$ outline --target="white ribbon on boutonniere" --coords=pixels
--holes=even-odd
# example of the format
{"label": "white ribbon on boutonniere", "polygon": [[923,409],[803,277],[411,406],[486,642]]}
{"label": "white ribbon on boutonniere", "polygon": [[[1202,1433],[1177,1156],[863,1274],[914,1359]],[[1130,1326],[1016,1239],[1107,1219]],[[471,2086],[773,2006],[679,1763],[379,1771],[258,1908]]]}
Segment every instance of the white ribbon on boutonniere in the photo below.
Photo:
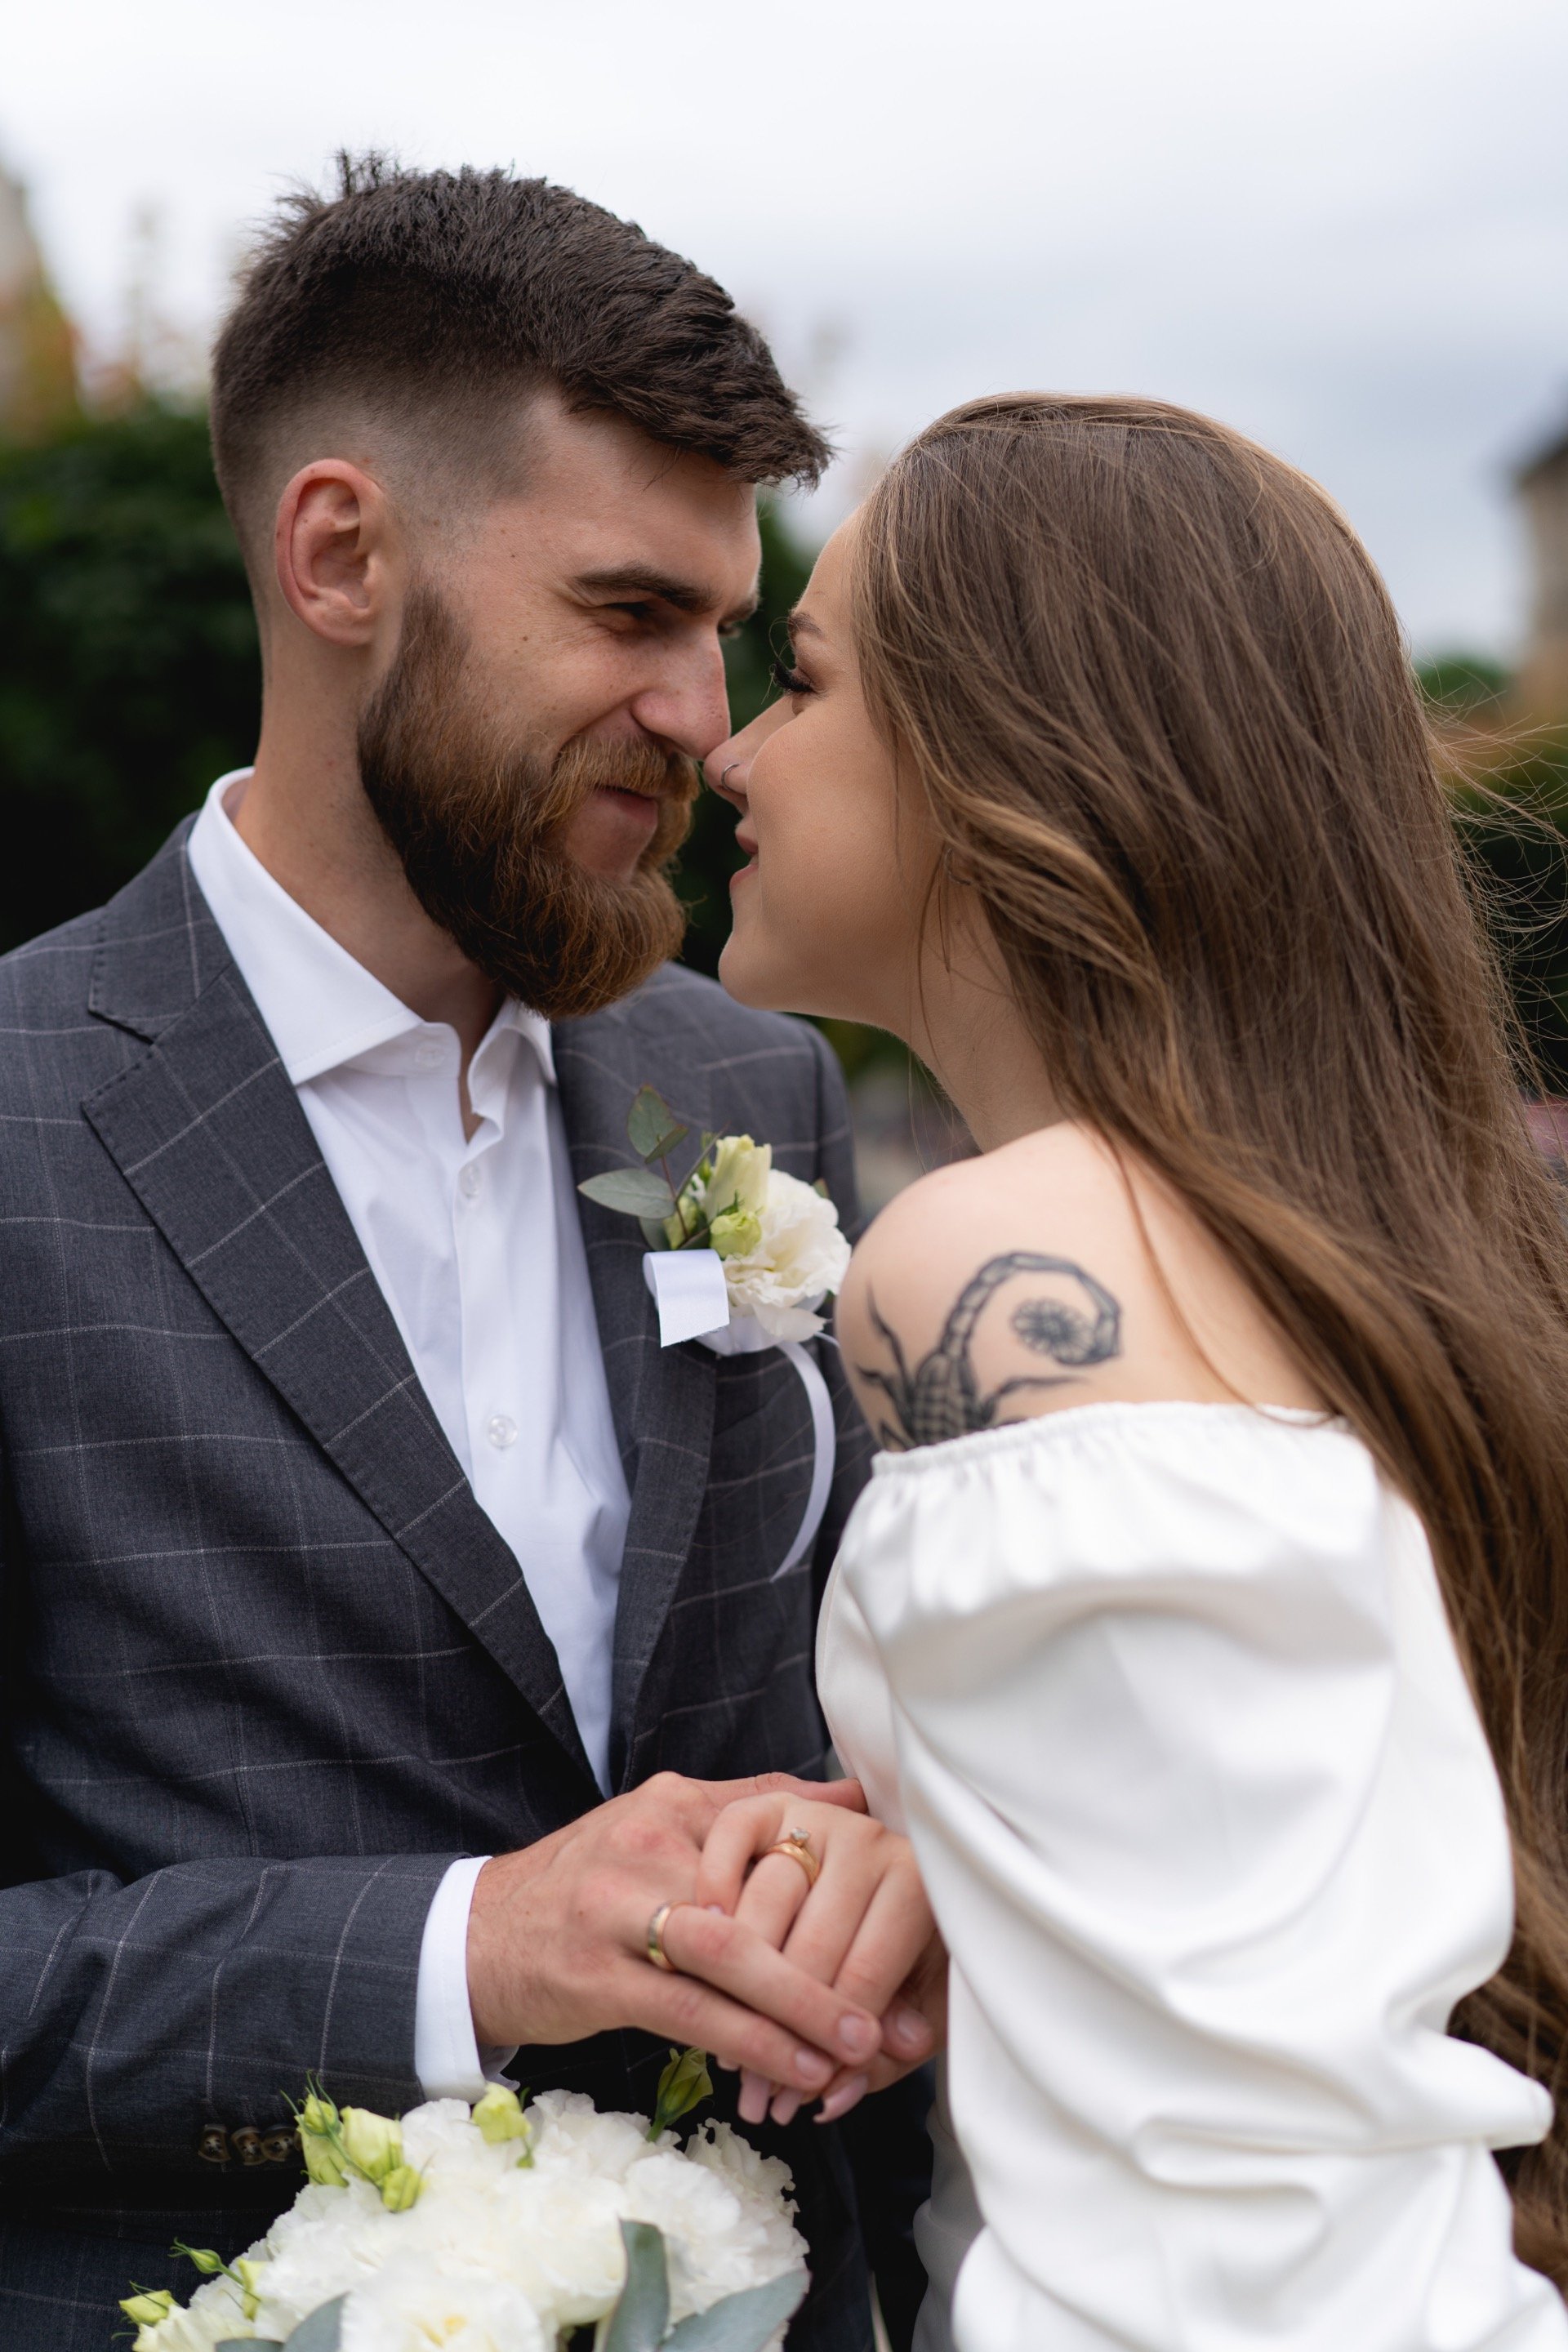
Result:
{"label": "white ribbon on boutonniere", "polygon": [[771,1149],[746,1137],[704,1135],[699,1165],[678,1190],[669,1171],[669,1155],[689,1131],[654,1089],[644,1087],[633,1103],[627,1132],[643,1165],[588,1179],[578,1189],[602,1205],[637,1216],[650,1246],[643,1259],[645,1279],[658,1308],[661,1348],[695,1340],[724,1357],[777,1349],[800,1377],[810,1407],[814,1435],[814,1473],[802,1524],[773,1581],[787,1574],[804,1559],[818,1531],[831,1487],[837,1434],[826,1385],[806,1343],[826,1334],[820,1306],[839,1287],[849,1260],[849,1247],[826,1191],[773,1169]]}

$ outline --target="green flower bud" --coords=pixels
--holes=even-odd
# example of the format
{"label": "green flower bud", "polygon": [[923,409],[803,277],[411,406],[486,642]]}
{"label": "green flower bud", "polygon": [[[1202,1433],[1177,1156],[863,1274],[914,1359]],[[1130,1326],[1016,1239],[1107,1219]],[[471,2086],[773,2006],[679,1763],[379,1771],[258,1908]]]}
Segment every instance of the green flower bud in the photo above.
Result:
{"label": "green flower bud", "polygon": [[713,2088],[704,2051],[693,2047],[681,2052],[671,2049],[668,2063],[659,2080],[655,2114],[647,2137],[656,2143],[665,2131],[703,2100],[712,2095]]}
{"label": "green flower bud", "polygon": [[300,2128],[303,2135],[329,2136],[335,2132],[341,2119],[335,2104],[312,2091],[308,2096],[299,2116]]}
{"label": "green flower bud", "polygon": [[757,1146],[749,1136],[727,1136],[717,1139],[706,1181],[706,1203],[710,1216],[725,1214],[733,1209],[752,1215],[764,1205],[772,1161],[771,1146]]}
{"label": "green flower bud", "polygon": [[712,1223],[709,1237],[710,1244],[721,1259],[744,1256],[759,1247],[762,1237],[761,1221],[755,1213],[736,1207],[724,1212]]}
{"label": "green flower bud", "polygon": [[121,2300],[120,2307],[127,2318],[141,2326],[156,2327],[175,2306],[175,2295],[169,2290],[146,2291],[138,2289],[132,2296]]}
{"label": "green flower bud", "polygon": [[193,2248],[176,2241],[174,2247],[174,2252],[189,2260],[203,2277],[212,2277],[222,2273],[226,2267],[220,2256],[215,2251]]}
{"label": "green flower bud", "polygon": [[412,2166],[399,2164],[387,2173],[381,2184],[382,2201],[387,2210],[394,2212],[405,2211],[414,2206],[421,2193],[422,2182],[420,2175]]}
{"label": "green flower bud", "polygon": [[343,2186],[348,2179],[347,2169],[332,2142],[323,2136],[302,2129],[301,2143],[304,2164],[310,2180],[317,2185]]}
{"label": "green flower bud", "polygon": [[491,2084],[472,2110],[472,2119],[487,2143],[491,2145],[531,2137],[531,2128],[516,2092],[507,2085]]}
{"label": "green flower bud", "polygon": [[261,2277],[268,2267],[267,2262],[240,2256],[232,2267],[231,2275],[241,2290],[244,2316],[248,2321],[256,2319],[259,2305]]}
{"label": "green flower bud", "polygon": [[351,2106],[342,2110],[342,2152],[349,2165],[374,2183],[380,2184],[402,2161],[403,2145],[399,2123],[371,2111]]}

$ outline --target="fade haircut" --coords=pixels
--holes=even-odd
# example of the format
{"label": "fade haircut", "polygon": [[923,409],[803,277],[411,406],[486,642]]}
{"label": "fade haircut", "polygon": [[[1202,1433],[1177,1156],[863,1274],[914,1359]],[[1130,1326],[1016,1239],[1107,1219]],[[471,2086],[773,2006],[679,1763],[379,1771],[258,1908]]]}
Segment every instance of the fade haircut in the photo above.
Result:
{"label": "fade haircut", "polygon": [[302,434],[357,430],[404,449],[426,470],[460,468],[500,489],[518,467],[518,407],[531,393],[552,387],[572,411],[613,411],[671,449],[707,456],[743,482],[816,484],[831,453],[781,379],[766,343],[716,282],[626,222],[560,185],[492,171],[410,173],[377,155],[341,156],[335,196],[303,191],[288,197],[246,267],[214,354],[210,415],[216,471],[228,511],[254,574],[291,447]]}

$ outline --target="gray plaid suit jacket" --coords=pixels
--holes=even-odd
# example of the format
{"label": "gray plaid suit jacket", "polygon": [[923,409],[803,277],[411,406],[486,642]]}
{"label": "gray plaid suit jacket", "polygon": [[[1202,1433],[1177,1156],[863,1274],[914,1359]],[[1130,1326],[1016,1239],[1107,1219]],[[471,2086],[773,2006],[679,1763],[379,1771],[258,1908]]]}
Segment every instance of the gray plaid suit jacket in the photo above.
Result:
{"label": "gray plaid suit jacket", "polygon": [[[454,1857],[530,1843],[598,1801],[556,1664],[517,1561],[478,1505],[435,1419],[266,1030],[191,877],[181,832],[117,899],[0,961],[0,1469],[4,1544],[0,1842],[0,2334],[10,2352],[103,2352],[128,2279],[193,2286],[165,2258],[171,2235],[237,2251],[297,2189],[286,2100],[313,2068],[339,2097],[396,2112],[420,2098],[412,2056],[417,1956],[427,1903]],[[769,1581],[805,1507],[813,1448],[795,1374],[774,1353],[722,1360],[695,1344],[660,1351],[634,1223],[583,1202],[583,1223],[616,1425],[633,1500],[616,1637],[614,1772],[623,1789],[664,1768],[703,1777],[822,1769],[825,1738],[811,1681],[816,1573]],[[622,1006],[555,1033],[562,1104],[579,1178],[625,1160],[625,1116],[637,1085],[651,1080],[695,1122],[769,1139],[781,1165],[854,1206],[841,1085],[822,1041],[800,1024],[738,1010],[707,982],[669,968]],[[808,2352],[867,2352],[870,2337],[853,2188],[837,2134],[806,2123],[774,2137],[794,2167],[816,2284],[791,2342]],[[663,2051],[629,2032],[521,2054],[521,2077],[647,2112]],[[816,1558],[826,1562],[865,1470],[867,1438],[825,1349],[840,1419],[841,1460]]]}

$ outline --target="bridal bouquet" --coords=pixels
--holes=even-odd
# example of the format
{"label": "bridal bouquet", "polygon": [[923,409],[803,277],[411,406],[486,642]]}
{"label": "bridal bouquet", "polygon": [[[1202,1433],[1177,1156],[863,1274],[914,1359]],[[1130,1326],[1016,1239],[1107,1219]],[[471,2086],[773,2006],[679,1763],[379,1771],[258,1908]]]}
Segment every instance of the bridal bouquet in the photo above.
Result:
{"label": "bridal bouquet", "polygon": [[807,2285],[804,2242],[793,2226],[790,2172],[721,2123],[710,2123],[682,2147],[668,2126],[711,2090],[700,2052],[671,2053],[654,2120],[599,2111],[583,2095],[549,2091],[524,2105],[510,2089],[493,2085],[471,2110],[462,2100],[437,2099],[395,2120],[332,2103],[313,2087],[297,2116],[310,2182],[261,2241],[230,2265],[210,2251],[177,2246],[207,2279],[184,2308],[166,2291],[132,2293],[121,2306],[138,2327],[132,2352],[222,2352],[222,2347],[270,2344],[302,2352],[554,2352],[590,2327],[595,2352],[773,2352]]}

